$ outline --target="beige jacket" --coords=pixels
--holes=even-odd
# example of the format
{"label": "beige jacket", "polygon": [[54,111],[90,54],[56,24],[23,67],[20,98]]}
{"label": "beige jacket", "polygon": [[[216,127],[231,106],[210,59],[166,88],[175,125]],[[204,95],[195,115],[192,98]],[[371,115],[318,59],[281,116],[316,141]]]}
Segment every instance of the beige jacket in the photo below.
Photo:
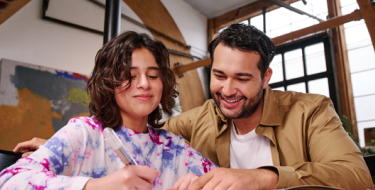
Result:
{"label": "beige jacket", "polygon": [[[255,130],[258,135],[262,135],[270,139],[273,164],[279,173],[279,180],[276,188],[290,187],[300,185],[321,185],[339,187],[346,189],[373,189],[374,187],[369,171],[358,148],[345,131],[330,99],[321,95],[276,91],[267,88],[265,91],[263,115],[260,124]],[[213,100],[208,100],[201,106],[183,113],[166,121],[163,128],[184,137],[189,144],[215,163],[223,167],[230,168],[230,125],[231,121],[223,116]]]}

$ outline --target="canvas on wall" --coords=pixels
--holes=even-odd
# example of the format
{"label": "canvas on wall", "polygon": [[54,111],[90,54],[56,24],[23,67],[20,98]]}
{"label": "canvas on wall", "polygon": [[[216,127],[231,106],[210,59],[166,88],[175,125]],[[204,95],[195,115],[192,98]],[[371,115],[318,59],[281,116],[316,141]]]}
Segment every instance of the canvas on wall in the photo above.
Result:
{"label": "canvas on wall", "polygon": [[86,91],[86,87],[88,78],[84,75],[23,63],[5,59],[2,59],[0,63],[0,149],[7,150],[11,150],[15,147],[17,143],[36,137],[45,138],[50,138],[57,130],[66,125],[70,118],[89,115],[88,106],[90,100]]}

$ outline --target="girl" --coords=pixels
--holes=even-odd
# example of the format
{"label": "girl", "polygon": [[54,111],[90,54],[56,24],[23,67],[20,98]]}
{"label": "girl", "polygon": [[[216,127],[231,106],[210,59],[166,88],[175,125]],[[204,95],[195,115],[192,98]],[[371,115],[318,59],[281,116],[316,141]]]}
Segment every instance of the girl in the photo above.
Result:
{"label": "girl", "polygon": [[[175,104],[173,97],[177,95],[175,89],[176,81],[173,73],[169,67],[168,51],[162,43],[152,39],[145,34],[131,32],[126,32],[110,41],[97,53],[95,67],[88,82],[87,89],[91,99],[89,107],[91,117],[79,117],[73,119],[34,153],[28,157],[20,159],[17,163],[4,170],[0,174],[0,188],[5,189],[66,189],[165,189],[170,188],[180,177],[189,173],[201,176],[216,166],[198,152],[185,143],[183,138],[165,130],[157,129],[157,123],[161,118],[162,110],[170,115]],[[132,165],[124,167],[124,165],[111,147],[104,140],[102,132],[105,127],[110,127],[114,129],[124,145],[129,150],[139,166]]]}

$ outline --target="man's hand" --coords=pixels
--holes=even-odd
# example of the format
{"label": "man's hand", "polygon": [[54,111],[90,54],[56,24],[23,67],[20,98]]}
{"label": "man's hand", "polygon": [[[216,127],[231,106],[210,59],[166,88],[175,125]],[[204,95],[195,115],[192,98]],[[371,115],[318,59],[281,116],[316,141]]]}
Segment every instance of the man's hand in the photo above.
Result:
{"label": "man's hand", "polygon": [[206,190],[217,189],[230,190],[253,189],[275,189],[278,181],[278,176],[277,172],[267,169],[238,169],[218,168],[214,168],[214,169],[200,177],[193,182],[188,189],[191,190],[199,190],[201,189]]}
{"label": "man's hand", "polygon": [[38,149],[40,145],[44,145],[47,140],[35,137],[31,140],[19,143],[16,146],[13,150],[13,152],[16,152],[23,153],[22,157],[26,157],[30,155],[34,151]]}
{"label": "man's hand", "polygon": [[187,174],[189,175],[185,175],[181,177],[180,178],[177,182],[176,181],[172,187],[173,190],[184,190],[188,189],[188,188],[192,182],[193,182],[200,177],[198,177],[198,176],[192,173]]}

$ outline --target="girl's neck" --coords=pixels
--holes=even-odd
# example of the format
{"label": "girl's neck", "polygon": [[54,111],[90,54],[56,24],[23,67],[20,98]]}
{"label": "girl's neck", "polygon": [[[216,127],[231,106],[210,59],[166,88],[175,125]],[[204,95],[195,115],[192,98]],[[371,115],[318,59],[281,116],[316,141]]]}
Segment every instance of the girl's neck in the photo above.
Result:
{"label": "girl's neck", "polygon": [[137,132],[142,133],[147,133],[147,124],[148,116],[140,117],[133,117],[123,114],[121,114],[123,122],[123,126]]}

